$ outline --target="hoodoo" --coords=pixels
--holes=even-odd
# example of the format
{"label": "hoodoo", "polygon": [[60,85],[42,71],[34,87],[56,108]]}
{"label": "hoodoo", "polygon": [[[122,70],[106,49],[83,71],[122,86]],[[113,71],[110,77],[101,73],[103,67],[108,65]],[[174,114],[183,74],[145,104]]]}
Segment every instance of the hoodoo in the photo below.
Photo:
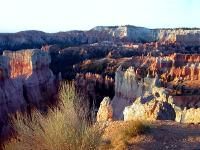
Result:
{"label": "hoodoo", "polygon": [[42,104],[55,98],[57,92],[56,83],[55,77],[52,72],[49,68],[49,65],[51,60],[50,56],[47,52],[37,49],[30,50],[23,50],[15,52],[8,51],[4,51],[3,56],[0,57],[0,117],[2,122],[8,114],[14,112],[18,110],[24,110],[30,105],[34,105],[37,107],[42,107]]}

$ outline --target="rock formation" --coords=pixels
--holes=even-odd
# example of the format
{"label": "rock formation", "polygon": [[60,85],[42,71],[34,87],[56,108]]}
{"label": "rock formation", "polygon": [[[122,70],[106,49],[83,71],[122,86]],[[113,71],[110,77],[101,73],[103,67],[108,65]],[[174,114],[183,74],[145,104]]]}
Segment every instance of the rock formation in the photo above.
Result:
{"label": "rock formation", "polygon": [[11,50],[18,50],[28,48],[40,48],[46,44],[59,44],[62,46],[66,45],[71,46],[75,46],[83,44],[88,44],[100,42],[105,41],[120,41],[141,43],[148,42],[155,42],[155,41],[167,43],[176,43],[184,45],[192,45],[192,46],[196,45],[200,46],[200,29],[196,28],[192,28],[158,29],[148,29],[148,28],[127,25],[123,26],[98,26],[88,31],[73,31],[65,32],[51,33],[47,33],[39,31],[25,31],[14,33],[4,33],[0,34],[0,50],[10,49]]}
{"label": "rock formation", "polygon": [[141,97],[137,98],[134,103],[130,106],[125,107],[124,111],[123,112],[125,121],[132,120],[170,120],[175,120],[176,115],[174,109],[173,110],[172,105],[165,101],[165,99],[156,99],[158,98],[154,95],[147,95],[149,96]]}
{"label": "rock formation", "polygon": [[179,108],[181,107],[174,107],[174,109],[176,113],[176,119],[174,119],[178,122],[184,123],[188,123],[199,124],[200,122],[200,108],[195,108],[197,109],[193,108],[187,109],[186,108],[182,110],[182,109]]}
{"label": "rock formation", "polygon": [[115,76],[115,95],[112,101],[113,113],[113,117],[116,119],[122,119],[122,113],[125,107],[126,106],[130,105],[133,101],[136,98],[141,95],[142,91],[142,87],[140,83],[136,80],[135,70],[131,67],[132,68],[127,69],[127,71],[123,72],[121,66],[117,69]]}
{"label": "rock formation", "polygon": [[114,38],[125,39],[123,40],[134,42],[152,42],[156,41],[165,42],[175,43],[176,42],[180,44],[193,45],[200,45],[200,29],[189,29],[184,28],[170,29],[150,29],[142,27],[139,27],[127,25],[128,26],[114,26],[116,27],[108,26],[104,26],[106,27],[100,26],[96,27],[91,30],[102,32],[106,32],[111,36]]}
{"label": "rock formation", "polygon": [[1,76],[0,83],[0,122],[4,122],[6,120],[4,120],[8,114],[9,113],[14,112],[18,109],[23,108],[25,108],[26,105],[25,100],[23,94],[23,83],[21,78],[11,79],[10,78],[9,79],[11,70],[10,71],[10,66],[9,61],[10,63],[10,58],[6,56],[1,56],[0,59],[0,78]]}
{"label": "rock formation", "polygon": [[36,50],[24,50],[16,52],[5,51],[3,55],[0,58],[0,115],[1,121],[4,121],[6,116],[10,113],[16,112],[18,110],[24,110],[33,105],[42,109],[44,103],[49,102],[47,101],[55,100],[57,91],[56,85],[55,78],[53,74],[49,68],[49,64],[51,60],[48,53],[40,50],[34,49]]}
{"label": "rock formation", "polygon": [[112,106],[110,104],[110,99],[109,97],[105,97],[102,101],[99,108],[97,115],[97,122],[108,121],[112,121],[113,113]]}
{"label": "rock formation", "polygon": [[[149,119],[147,120],[166,119],[175,120],[181,122],[196,123],[200,122],[198,115],[200,103],[199,80],[198,76],[200,69],[199,71],[198,64],[196,68],[192,65],[200,63],[199,55],[192,55],[174,54],[169,56],[155,58],[150,56],[146,57],[141,57],[133,58],[132,62],[137,62],[131,64],[135,67],[129,67],[128,69],[124,69],[121,65],[117,70],[115,76],[115,95],[112,101],[113,113],[113,119],[123,119],[123,113],[125,120],[138,119]],[[183,70],[186,65],[187,67],[187,71]],[[191,116],[188,114],[192,114],[193,113],[196,115]],[[189,62],[190,66],[188,64]]]}
{"label": "rock formation", "polygon": [[[160,82],[157,76],[155,78],[151,78],[147,77],[142,79],[139,75],[139,70],[132,67],[130,67],[126,70],[124,72],[121,66],[117,69],[115,76],[115,95],[112,101],[113,110],[113,114],[114,118],[118,119],[122,119],[123,118],[123,114],[122,113],[125,107],[132,104],[136,98],[137,98],[143,95],[146,91],[150,92],[154,92],[152,90],[154,89],[155,91],[155,86],[160,84]],[[160,92],[160,90],[157,91]]]}

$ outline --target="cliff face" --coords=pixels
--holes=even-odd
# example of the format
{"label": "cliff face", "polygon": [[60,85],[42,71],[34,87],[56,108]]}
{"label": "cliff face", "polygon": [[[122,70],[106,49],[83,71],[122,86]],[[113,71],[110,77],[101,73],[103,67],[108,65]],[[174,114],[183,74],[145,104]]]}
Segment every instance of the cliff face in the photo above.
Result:
{"label": "cliff face", "polygon": [[173,43],[175,42],[186,45],[196,45],[200,46],[200,29],[189,29],[191,28],[186,29],[182,28],[178,29],[149,29],[147,28],[127,25],[125,26],[99,26],[92,29],[88,31],[73,31],[65,32],[51,33],[47,33],[39,31],[25,31],[14,33],[4,33],[0,34],[0,50],[7,50],[5,49],[13,50],[17,50],[29,48],[40,48],[46,44],[52,45],[53,44],[58,44],[62,46],[60,47],[67,46],[75,46],[83,44],[88,44],[105,41],[110,41],[133,42],[141,43],[146,42],[152,42],[156,41],[161,42],[168,42]]}
{"label": "cliff face", "polygon": [[182,44],[191,45],[200,45],[200,30],[198,29],[191,30],[185,29],[158,29],[153,31],[157,32],[156,33],[156,38],[160,41],[165,41],[174,43],[175,42]]}
{"label": "cliff face", "polygon": [[113,113],[113,117],[116,119],[121,119],[123,118],[123,114],[122,113],[125,107],[131,105],[135,100],[137,98],[143,95],[146,91],[151,92],[154,86],[159,84],[159,81],[157,77],[155,78],[151,78],[147,77],[143,79],[140,79],[137,75],[135,70],[133,67],[129,67],[127,70],[123,71],[120,65],[115,75],[115,95],[112,101]]}
{"label": "cliff face", "polygon": [[14,112],[17,110],[25,110],[28,106],[33,105],[37,107],[42,108],[42,104],[50,100],[54,100],[57,92],[56,84],[54,75],[49,68],[50,58],[48,53],[40,50],[34,49],[36,50],[24,50],[16,52],[5,51],[3,55],[0,58],[0,114],[0,118],[4,120],[6,116],[10,113]]}
{"label": "cliff face", "polygon": [[115,38],[121,39],[125,39],[129,41],[142,42],[146,41],[147,42],[153,41],[156,40],[156,36],[154,31],[150,29],[141,27],[129,26],[124,26],[108,27],[103,27],[99,26],[92,29],[100,32],[106,32],[111,36]]}
{"label": "cliff face", "polygon": [[178,29],[148,29],[148,28],[132,26],[128,25],[129,26],[122,26],[108,27],[110,26],[104,27],[101,26],[93,28],[93,30],[101,32],[106,32],[111,36],[115,38],[129,40],[127,41],[142,42],[151,42],[155,41],[166,42],[174,43],[176,42],[181,44],[192,45],[200,45],[200,29],[186,29],[182,28]]}
{"label": "cliff face", "polygon": [[18,109],[21,108],[25,108],[26,105],[25,100],[23,96],[23,86],[22,79],[20,78],[13,79],[9,79],[10,75],[10,63],[9,65],[10,60],[9,58],[5,56],[1,56],[0,59],[0,98],[0,122],[4,122],[6,117],[8,114],[9,113],[14,112]]}
{"label": "cliff face", "polygon": [[136,97],[137,97],[141,94],[142,90],[139,84],[136,79],[136,76],[134,68],[131,67],[129,68],[124,72],[123,72],[121,67],[120,66],[117,70],[115,77],[115,93],[117,96],[121,96],[125,98],[130,99]]}

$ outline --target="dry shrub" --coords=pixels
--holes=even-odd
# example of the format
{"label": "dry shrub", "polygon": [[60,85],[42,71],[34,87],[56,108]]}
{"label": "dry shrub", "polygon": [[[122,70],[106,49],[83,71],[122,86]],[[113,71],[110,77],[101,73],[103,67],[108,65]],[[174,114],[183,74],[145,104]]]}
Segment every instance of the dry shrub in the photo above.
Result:
{"label": "dry shrub", "polygon": [[127,149],[128,143],[129,140],[135,136],[140,135],[138,134],[143,134],[147,133],[150,129],[149,125],[147,123],[143,123],[140,121],[127,121],[129,122],[125,122],[123,127],[120,129],[118,129],[118,131],[114,133],[113,138],[111,138],[111,146],[115,148],[116,150],[120,150]]}
{"label": "dry shrub", "polygon": [[150,130],[150,126],[146,123],[142,123],[141,121],[130,121],[126,127],[126,128],[122,130],[121,134],[125,137],[130,138],[139,134],[143,134],[149,131]]}
{"label": "dry shrub", "polygon": [[85,105],[83,101],[83,97],[79,97],[75,90],[74,83],[62,83],[60,87],[59,97],[61,101],[60,102],[60,108],[51,109],[46,116],[41,115],[41,113],[35,110],[30,117],[30,115],[21,115],[19,112],[16,117],[12,119],[12,123],[14,128],[17,133],[17,137],[14,138],[5,144],[5,149],[10,150],[93,150],[97,149],[101,142],[103,130],[100,126],[90,124],[87,119],[89,111],[87,104]]}

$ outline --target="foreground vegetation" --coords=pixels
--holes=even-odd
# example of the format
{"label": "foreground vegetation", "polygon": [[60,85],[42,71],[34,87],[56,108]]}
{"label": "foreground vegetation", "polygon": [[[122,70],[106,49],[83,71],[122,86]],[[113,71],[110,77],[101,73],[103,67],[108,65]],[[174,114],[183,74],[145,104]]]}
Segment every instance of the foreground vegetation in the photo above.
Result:
{"label": "foreground vegetation", "polygon": [[96,125],[92,125],[88,118],[89,109],[87,105],[81,103],[84,97],[79,97],[76,91],[73,83],[69,83],[67,84],[65,83],[60,86],[59,98],[60,100],[60,107],[49,110],[48,114],[44,116],[40,112],[36,111],[33,112],[32,115],[27,114],[25,115],[18,113],[16,117],[12,119],[13,128],[16,130],[17,136],[9,141],[5,145],[5,149],[8,150],[61,150],[94,150],[98,148],[102,140],[103,130],[100,126]]}

